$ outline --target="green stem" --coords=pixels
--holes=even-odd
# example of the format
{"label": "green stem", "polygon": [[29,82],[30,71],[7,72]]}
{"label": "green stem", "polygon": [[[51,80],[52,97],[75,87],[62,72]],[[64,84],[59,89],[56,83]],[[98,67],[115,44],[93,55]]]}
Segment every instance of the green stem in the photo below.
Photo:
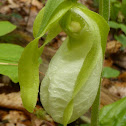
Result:
{"label": "green stem", "polygon": [[[99,108],[100,104],[100,100],[101,88],[101,83],[102,75],[101,77],[99,87],[96,98],[92,106],[91,119],[91,126],[99,126],[99,112],[100,106]],[[110,15],[110,0],[99,0],[99,11],[100,15],[104,17],[104,19],[108,22]]]}
{"label": "green stem", "polygon": [[98,126],[99,124],[99,113],[100,99],[101,85],[101,78],[100,80],[99,89],[98,90],[96,98],[92,106],[91,117],[91,126]]}
{"label": "green stem", "polygon": [[110,0],[99,0],[99,14],[104,17],[104,19],[108,22],[110,15]]}

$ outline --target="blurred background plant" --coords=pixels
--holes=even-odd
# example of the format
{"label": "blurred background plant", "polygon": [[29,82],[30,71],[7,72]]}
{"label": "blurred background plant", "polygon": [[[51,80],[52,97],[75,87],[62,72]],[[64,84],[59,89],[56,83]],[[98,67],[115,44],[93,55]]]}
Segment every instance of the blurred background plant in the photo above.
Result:
{"label": "blurred background plant", "polygon": [[[126,48],[126,0],[110,0],[111,4],[111,8],[110,19],[109,24],[112,30],[113,29],[114,29],[113,33],[115,40],[119,41],[122,45],[122,46],[121,50],[122,49]],[[94,0],[94,6],[98,7],[99,1],[100,0]]]}

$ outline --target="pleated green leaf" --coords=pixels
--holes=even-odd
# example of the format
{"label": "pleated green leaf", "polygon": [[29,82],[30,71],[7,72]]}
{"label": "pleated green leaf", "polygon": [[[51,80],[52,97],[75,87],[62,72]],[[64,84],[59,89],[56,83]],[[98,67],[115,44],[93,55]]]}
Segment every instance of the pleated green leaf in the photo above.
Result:
{"label": "pleated green leaf", "polygon": [[100,126],[125,126],[126,124],[126,110],[125,112],[126,108],[126,97],[112,104],[108,105],[104,107],[100,110]]}

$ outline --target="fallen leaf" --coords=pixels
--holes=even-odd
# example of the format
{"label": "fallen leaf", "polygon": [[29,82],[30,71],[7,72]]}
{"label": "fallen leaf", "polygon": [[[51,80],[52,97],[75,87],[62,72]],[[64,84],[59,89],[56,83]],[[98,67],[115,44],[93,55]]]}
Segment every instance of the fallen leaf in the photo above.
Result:
{"label": "fallen leaf", "polygon": [[117,53],[122,45],[121,44],[121,43],[115,40],[108,42],[107,45],[106,49],[106,53],[113,54],[113,53]]}

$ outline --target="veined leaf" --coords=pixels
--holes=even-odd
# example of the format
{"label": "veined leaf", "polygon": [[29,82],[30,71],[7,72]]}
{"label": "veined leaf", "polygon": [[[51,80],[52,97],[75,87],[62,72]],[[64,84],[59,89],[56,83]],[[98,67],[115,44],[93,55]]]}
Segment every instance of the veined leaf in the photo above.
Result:
{"label": "veined leaf", "polygon": [[18,65],[19,57],[20,59],[22,53],[24,49],[25,48],[23,48],[20,46],[12,44],[0,44],[0,74],[6,75],[6,76],[10,77],[11,80],[16,83],[18,82]]}
{"label": "veined leaf", "polygon": [[[78,4],[76,4],[73,8],[68,11],[60,21],[61,26],[68,36],[66,40],[65,40],[60,48],[52,59],[49,66],[48,70],[44,79],[42,82],[40,91],[41,101],[46,111],[52,116],[55,121],[65,125],[75,120],[87,111],[92,104],[95,98],[99,86],[100,76],[102,68],[103,53],[105,50],[105,44],[109,28],[106,22],[102,17],[95,13],[83,7]],[[73,29],[72,26],[77,26],[76,30]],[[101,27],[105,26],[104,29]]]}
{"label": "veined leaf", "polygon": [[[122,99],[115,102],[109,105],[105,106],[100,110],[100,113],[99,118],[100,116],[99,126],[125,126],[126,124],[126,110],[125,112],[126,108],[126,97],[122,98]],[[90,124],[82,124],[82,126],[90,126]]]}
{"label": "veined leaf", "polygon": [[7,21],[0,21],[0,36],[2,36],[11,32],[16,29],[16,26]]}
{"label": "veined leaf", "polygon": [[125,112],[126,108],[126,97],[112,104],[108,105],[104,107],[100,110],[100,126],[125,126],[126,124],[126,110]]}

